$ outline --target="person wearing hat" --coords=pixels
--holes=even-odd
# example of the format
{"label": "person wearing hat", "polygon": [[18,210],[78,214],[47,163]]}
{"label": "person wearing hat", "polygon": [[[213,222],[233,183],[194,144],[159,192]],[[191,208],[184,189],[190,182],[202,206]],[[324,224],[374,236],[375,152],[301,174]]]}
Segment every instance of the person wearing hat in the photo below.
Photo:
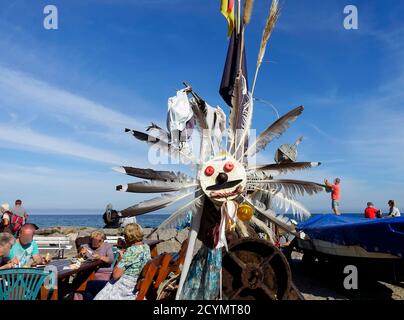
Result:
{"label": "person wearing hat", "polygon": [[37,227],[33,224],[28,223],[22,226],[19,234],[18,238],[15,243],[12,247],[9,254],[9,259],[17,258],[20,263],[20,266],[32,266],[43,263],[43,259],[39,253],[38,245],[33,239]]}
{"label": "person wearing hat", "polygon": [[12,234],[13,233],[12,230],[10,223],[10,214],[11,216],[10,208],[9,204],[5,203],[1,205],[0,209],[2,216],[1,215],[0,228],[0,232],[10,233]]}

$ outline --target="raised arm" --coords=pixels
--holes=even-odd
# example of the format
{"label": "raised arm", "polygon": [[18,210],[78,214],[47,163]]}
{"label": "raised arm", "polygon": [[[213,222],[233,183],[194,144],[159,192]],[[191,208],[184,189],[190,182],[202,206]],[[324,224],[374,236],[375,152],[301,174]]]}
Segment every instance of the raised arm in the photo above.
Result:
{"label": "raised arm", "polygon": [[331,188],[333,185],[326,179],[324,179],[324,184],[329,188]]}

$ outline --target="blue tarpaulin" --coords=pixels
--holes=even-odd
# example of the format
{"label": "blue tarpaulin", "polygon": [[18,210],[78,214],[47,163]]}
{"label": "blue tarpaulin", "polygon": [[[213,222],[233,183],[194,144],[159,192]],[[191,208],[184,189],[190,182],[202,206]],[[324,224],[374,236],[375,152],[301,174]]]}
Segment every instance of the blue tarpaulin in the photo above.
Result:
{"label": "blue tarpaulin", "polygon": [[306,221],[299,224],[297,228],[305,233],[312,239],[317,239],[334,243],[341,245],[358,245],[370,252],[377,252],[390,253],[404,258],[404,217],[373,219],[360,218],[343,216],[338,216],[331,214],[323,214],[317,215]]}

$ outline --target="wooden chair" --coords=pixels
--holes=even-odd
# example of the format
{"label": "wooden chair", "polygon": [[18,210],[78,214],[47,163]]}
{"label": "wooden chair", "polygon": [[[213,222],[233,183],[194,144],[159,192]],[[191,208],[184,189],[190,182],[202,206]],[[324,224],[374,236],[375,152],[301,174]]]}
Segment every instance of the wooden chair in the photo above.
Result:
{"label": "wooden chair", "polygon": [[157,295],[157,291],[160,285],[167,277],[170,273],[179,274],[181,271],[181,266],[185,260],[185,256],[188,245],[188,240],[183,242],[179,253],[164,253],[156,257],[147,263],[144,267],[138,279],[136,286],[138,290],[138,294],[136,300],[143,300],[146,298],[152,300],[156,299]]}

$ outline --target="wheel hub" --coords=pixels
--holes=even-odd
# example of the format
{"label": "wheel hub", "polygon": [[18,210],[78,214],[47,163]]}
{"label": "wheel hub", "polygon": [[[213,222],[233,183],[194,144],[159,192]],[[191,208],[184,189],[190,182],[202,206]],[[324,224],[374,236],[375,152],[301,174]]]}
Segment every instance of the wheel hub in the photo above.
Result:
{"label": "wheel hub", "polygon": [[251,264],[247,264],[246,268],[242,271],[241,277],[243,285],[251,289],[255,289],[259,287],[262,283],[264,279],[264,275],[258,264],[252,263]]}

